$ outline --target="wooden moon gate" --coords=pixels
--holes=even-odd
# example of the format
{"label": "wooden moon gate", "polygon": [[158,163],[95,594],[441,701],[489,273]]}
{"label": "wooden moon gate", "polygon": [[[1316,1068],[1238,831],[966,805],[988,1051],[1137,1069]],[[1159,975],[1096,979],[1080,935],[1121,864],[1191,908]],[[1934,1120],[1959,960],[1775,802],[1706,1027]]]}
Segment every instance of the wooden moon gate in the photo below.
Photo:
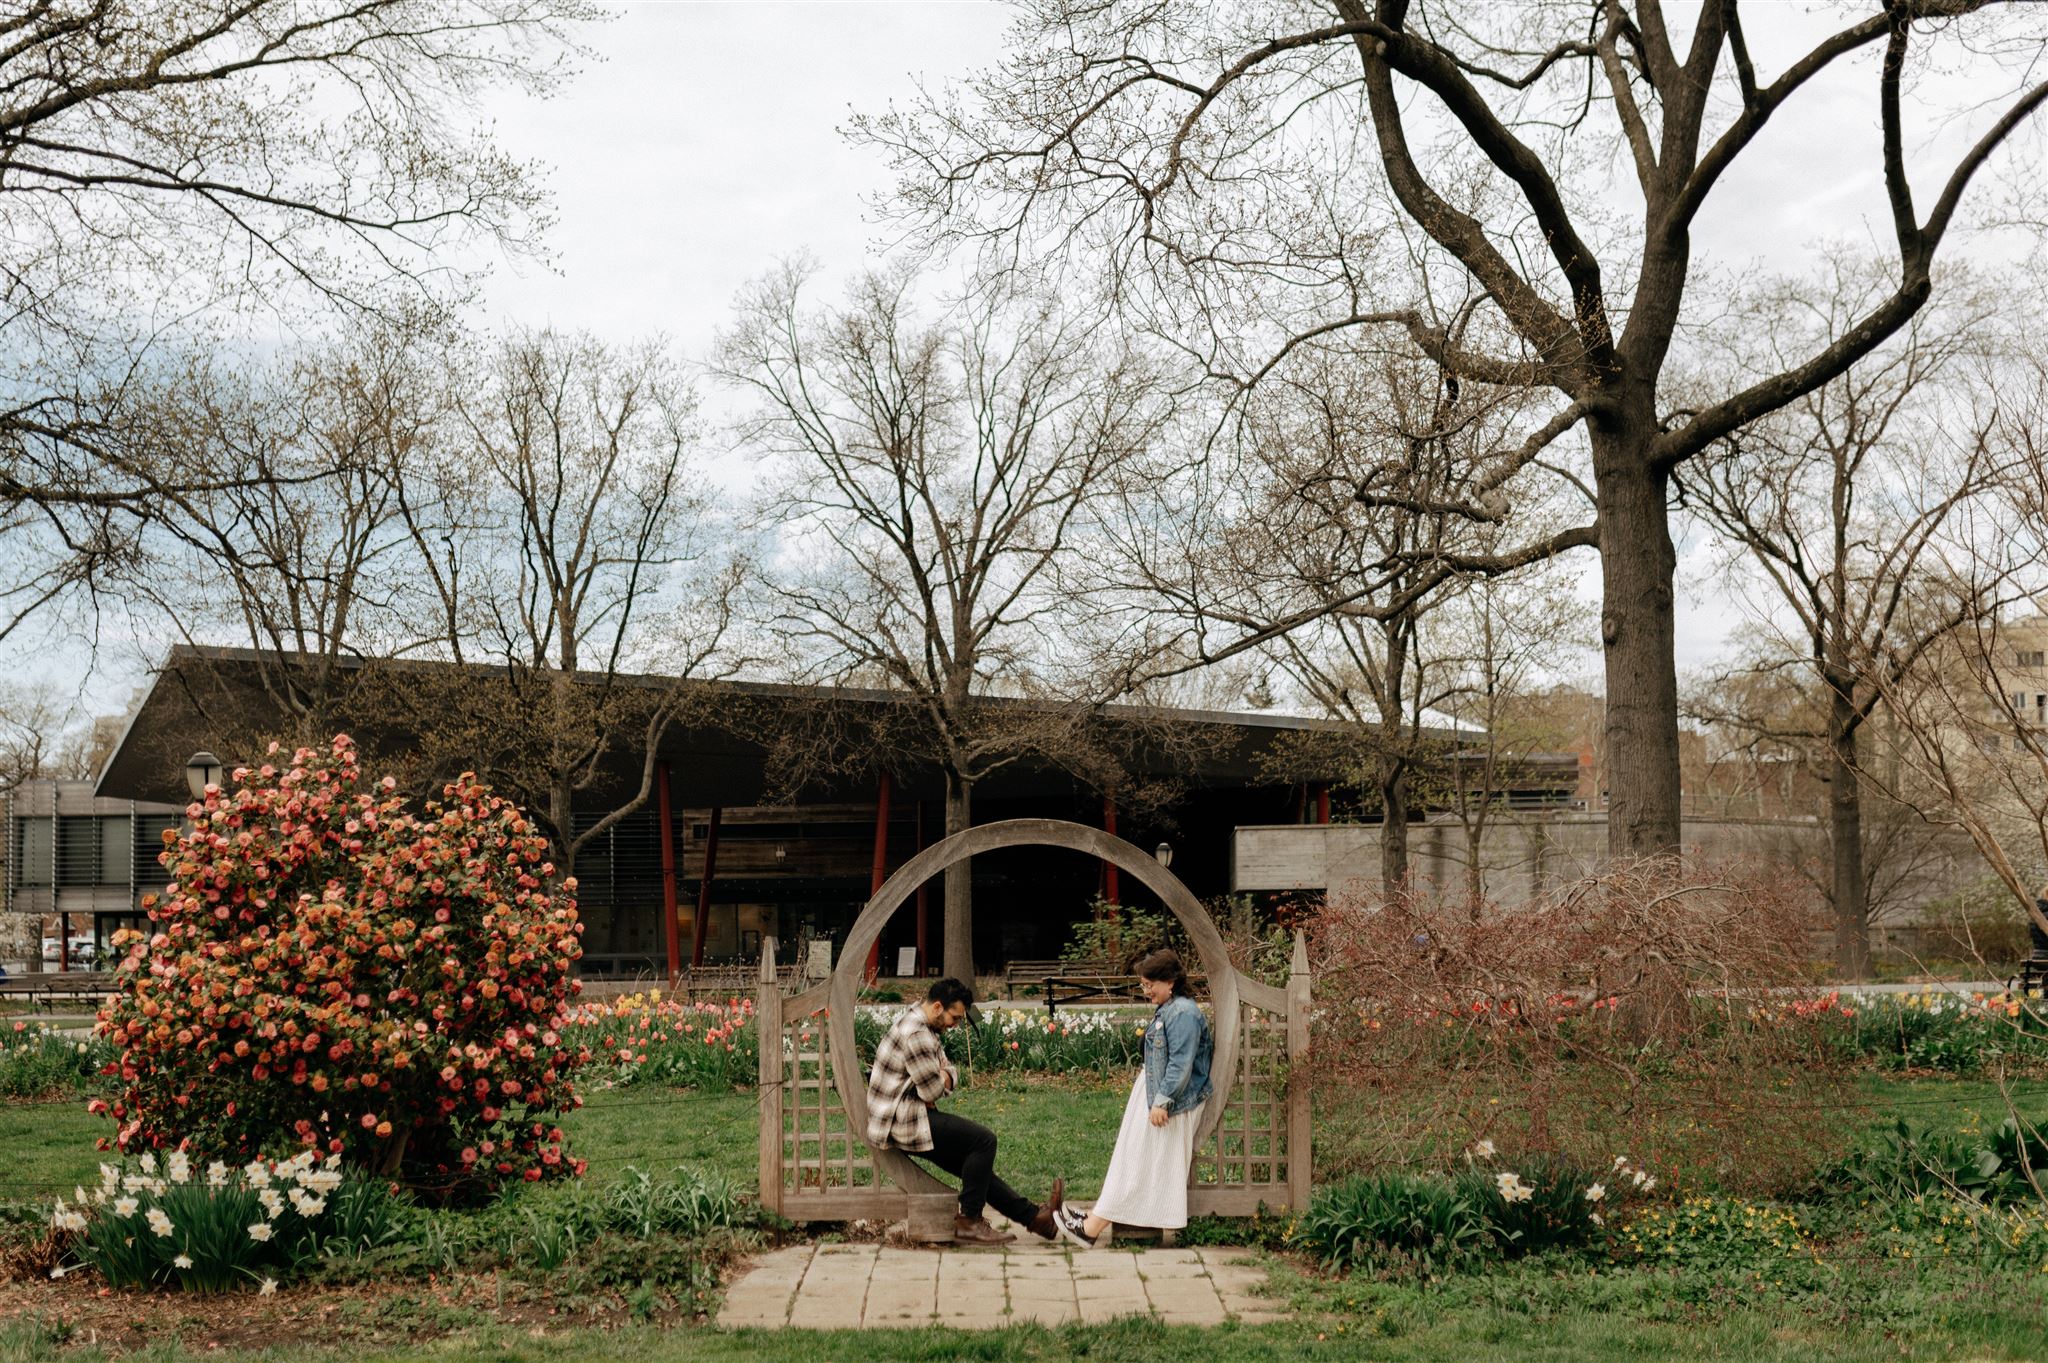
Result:
{"label": "wooden moon gate", "polygon": [[[760,1097],[759,1165],[761,1205],[792,1221],[899,1219],[907,1213],[907,1193],[946,1191],[946,1186],[901,1151],[872,1149],[866,1142],[866,1077],[855,1046],[857,1000],[867,954],[896,910],[922,882],[977,853],[1018,846],[1051,846],[1106,860],[1152,889],[1190,935],[1207,975],[1215,1025],[1214,1091],[1202,1110],[1189,1195],[1190,1214],[1250,1215],[1259,1210],[1305,1209],[1310,1187],[1309,1094],[1292,1072],[1307,1052],[1310,997],[1305,947],[1296,933],[1289,982],[1283,990],[1240,975],[1211,916],[1187,888],[1149,853],[1100,829],[1061,820],[1019,819],[971,828],[928,847],[892,874],[859,914],[829,979],[787,998],[775,982],[775,942],[764,940],[757,1014]],[[1107,1128],[1098,1137],[1107,1145],[1116,1134]]]}

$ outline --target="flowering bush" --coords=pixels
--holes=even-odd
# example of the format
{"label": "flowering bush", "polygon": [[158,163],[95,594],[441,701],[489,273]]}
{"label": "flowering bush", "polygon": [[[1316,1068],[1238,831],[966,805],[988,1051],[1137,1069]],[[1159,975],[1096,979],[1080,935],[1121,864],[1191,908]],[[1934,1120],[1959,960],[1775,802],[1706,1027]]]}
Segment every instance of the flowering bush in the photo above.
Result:
{"label": "flowering bush", "polygon": [[1692,1195],[1670,1206],[1648,1206],[1625,1220],[1609,1244],[1616,1260],[1651,1262],[1670,1266],[1718,1268],[1744,1272],[1757,1279],[1808,1281],[1825,1262],[1821,1248],[1797,1213],[1787,1208],[1732,1198]]}
{"label": "flowering bush", "polygon": [[1607,1217],[1632,1191],[1648,1192],[1655,1180],[1644,1173],[1641,1183],[1632,1183],[1627,1159],[1618,1157],[1609,1176],[1596,1176],[1564,1160],[1536,1154],[1519,1160],[1508,1170],[1495,1163],[1490,1141],[1474,1146],[1468,1166],[1458,1177],[1457,1186],[1486,1220],[1498,1250],[1510,1258],[1549,1250],[1580,1248],[1600,1241]]}
{"label": "flowering bush", "polygon": [[[59,1200],[50,1221],[54,1230],[68,1237],[67,1254],[115,1286],[170,1285],[193,1291],[216,1292],[255,1286],[267,1294],[318,1256],[327,1240],[361,1233],[366,1222],[390,1223],[398,1212],[385,1185],[357,1180],[346,1184],[337,1163],[308,1150],[282,1162],[253,1161],[235,1170],[216,1160],[201,1177],[183,1151],[171,1151],[162,1163],[146,1153],[133,1165],[102,1164],[100,1185],[90,1193],[79,1187],[71,1204]],[[69,1261],[50,1272],[62,1278],[74,1266]]]}
{"label": "flowering bush", "polygon": [[71,1092],[91,1084],[112,1057],[109,1047],[101,1039],[79,1040],[44,1024],[15,1021],[8,1030],[0,1031],[0,1097],[31,1098]]}
{"label": "flowering bush", "polygon": [[93,1104],[117,1123],[111,1144],[127,1152],[182,1149],[195,1158],[246,1162],[278,1139],[449,1195],[486,1189],[505,1179],[577,1171],[552,1115],[578,1105],[570,1077],[586,1055],[561,1035],[581,933],[569,882],[557,887],[544,840],[523,813],[465,774],[417,813],[406,809],[389,778],[363,790],[354,747],[344,735],[326,753],[301,748],[286,766],[236,770],[234,791],[212,787],[188,809],[189,832],[165,834],[172,887],[148,908],[151,932],[118,934],[120,990],[101,1012],[97,1031],[117,1049],[118,1096]]}

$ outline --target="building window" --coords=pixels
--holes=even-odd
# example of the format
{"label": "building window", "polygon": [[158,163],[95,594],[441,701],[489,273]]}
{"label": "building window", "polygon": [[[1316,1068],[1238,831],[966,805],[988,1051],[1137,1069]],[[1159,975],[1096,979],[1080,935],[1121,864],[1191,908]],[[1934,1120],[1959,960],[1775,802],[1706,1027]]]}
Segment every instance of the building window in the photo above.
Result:
{"label": "building window", "polygon": [[2048,650],[2031,650],[2016,653],[2017,665],[2024,668],[2041,668],[2048,665]]}
{"label": "building window", "polygon": [[51,885],[54,866],[53,821],[50,817],[22,817],[15,820],[16,870],[16,884],[25,887],[46,887]]}
{"label": "building window", "polygon": [[105,886],[125,886],[130,882],[133,872],[133,825],[131,819],[125,816],[100,816],[98,833],[99,861],[97,884]]}

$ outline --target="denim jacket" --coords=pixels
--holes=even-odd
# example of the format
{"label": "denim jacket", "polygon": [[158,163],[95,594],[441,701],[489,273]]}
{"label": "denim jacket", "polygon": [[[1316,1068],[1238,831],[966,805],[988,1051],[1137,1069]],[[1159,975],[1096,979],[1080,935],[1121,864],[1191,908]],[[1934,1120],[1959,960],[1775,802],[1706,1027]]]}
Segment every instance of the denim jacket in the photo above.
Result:
{"label": "denim jacket", "polygon": [[1211,1093],[1210,1073],[1213,1056],[1213,1039],[1209,1022],[1200,1007],[1192,999],[1176,995],[1158,1007],[1146,1030],[1143,1053],[1147,1097],[1150,1107],[1167,1107],[1170,1117],[1197,1108]]}

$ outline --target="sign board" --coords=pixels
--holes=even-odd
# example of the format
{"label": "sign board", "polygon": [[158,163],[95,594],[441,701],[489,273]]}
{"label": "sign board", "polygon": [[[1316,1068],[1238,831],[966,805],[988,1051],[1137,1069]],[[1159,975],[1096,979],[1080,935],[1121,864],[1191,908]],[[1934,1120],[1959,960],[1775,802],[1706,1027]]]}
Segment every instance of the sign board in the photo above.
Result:
{"label": "sign board", "polygon": [[917,952],[915,947],[899,948],[895,972],[897,977],[914,977],[917,972]]}
{"label": "sign board", "polygon": [[805,972],[806,978],[826,978],[832,974],[832,943],[828,940],[813,939],[809,944],[809,951]]}

